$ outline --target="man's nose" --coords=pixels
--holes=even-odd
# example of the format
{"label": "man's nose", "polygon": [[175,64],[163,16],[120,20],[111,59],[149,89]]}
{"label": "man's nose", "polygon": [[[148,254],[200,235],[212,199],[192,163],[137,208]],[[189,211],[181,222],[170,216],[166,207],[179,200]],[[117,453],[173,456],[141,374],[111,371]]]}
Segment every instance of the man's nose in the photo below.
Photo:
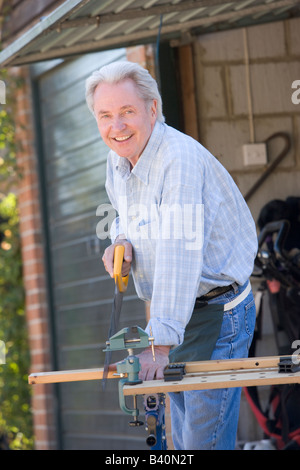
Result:
{"label": "man's nose", "polygon": [[112,129],[116,131],[120,131],[125,129],[126,125],[123,120],[119,118],[115,118],[113,121],[112,125]]}

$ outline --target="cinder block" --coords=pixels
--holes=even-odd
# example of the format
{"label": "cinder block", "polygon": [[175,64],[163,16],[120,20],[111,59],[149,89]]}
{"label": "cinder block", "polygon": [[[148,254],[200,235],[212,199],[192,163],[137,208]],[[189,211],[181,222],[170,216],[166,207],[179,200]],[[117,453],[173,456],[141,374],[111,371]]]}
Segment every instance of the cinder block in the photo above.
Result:
{"label": "cinder block", "polygon": [[300,46],[299,48],[300,40],[300,18],[295,18],[293,19],[292,19],[287,22],[288,34],[289,53],[293,55],[297,55],[299,58],[300,54]]}
{"label": "cinder block", "polygon": [[[284,117],[280,116],[274,117],[263,117],[255,119],[255,132],[256,140],[259,142],[265,141],[269,137],[278,132],[282,132],[286,133],[291,137],[292,143],[291,149],[279,166],[278,170],[290,168],[294,168],[296,164],[295,157],[295,138],[293,134],[294,127],[293,126],[293,118],[289,116]],[[268,144],[268,161],[271,162],[275,160],[284,147],[284,142],[282,138],[278,137],[271,140]]]}
{"label": "cinder block", "polygon": [[257,25],[247,28],[248,43],[250,60],[253,59],[285,57],[286,53],[284,33],[284,24],[281,20],[280,22],[267,23],[263,25]]}
{"label": "cinder block", "polygon": [[204,131],[204,136],[203,143],[216,158],[218,158],[228,171],[244,170],[244,167],[242,151],[242,145],[249,142],[249,125],[247,119],[239,119],[241,120],[229,121],[211,121],[205,122],[204,127],[202,124],[202,128]]}
{"label": "cinder block", "polygon": [[245,65],[233,65],[229,67],[229,75],[231,94],[232,100],[233,114],[238,116],[243,115],[248,115],[247,89],[246,86],[246,70]]}
{"label": "cinder block", "polygon": [[297,112],[291,98],[293,90],[291,86],[294,80],[299,79],[300,75],[300,61],[294,61],[292,62],[277,62],[262,64],[255,64],[250,67],[252,95],[253,99],[253,112],[256,114],[260,114],[288,112]]}
{"label": "cinder block", "polygon": [[217,61],[226,62],[234,60],[242,60],[244,57],[243,34],[242,29],[233,30],[208,34],[199,36],[197,40],[199,47],[199,52],[203,61],[208,62],[215,62]]}
{"label": "cinder block", "polygon": [[[202,82],[200,88],[200,116],[203,116],[203,118],[222,117],[226,116],[227,113],[226,108],[225,94],[224,71],[222,67],[216,66],[204,66],[202,72]],[[202,90],[204,91],[202,94]]]}
{"label": "cinder block", "polygon": [[[293,81],[300,77],[300,61],[294,61],[292,62],[270,62],[250,65],[250,77],[252,104],[252,109],[254,114],[273,114],[285,112],[297,112],[297,106],[292,101],[292,95],[293,91],[292,86]],[[242,115],[248,113],[247,92],[245,74],[245,66],[241,65],[235,65],[230,67],[230,81],[232,93],[233,111],[235,115]]]}

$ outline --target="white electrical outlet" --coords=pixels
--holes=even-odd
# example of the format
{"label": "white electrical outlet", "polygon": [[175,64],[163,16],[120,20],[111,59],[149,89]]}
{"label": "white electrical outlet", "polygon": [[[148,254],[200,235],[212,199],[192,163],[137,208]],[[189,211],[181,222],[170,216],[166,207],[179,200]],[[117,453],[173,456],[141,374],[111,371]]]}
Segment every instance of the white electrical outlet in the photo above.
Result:
{"label": "white electrical outlet", "polygon": [[244,165],[247,166],[262,165],[266,165],[267,163],[267,150],[266,143],[253,143],[251,144],[244,144],[243,147],[243,151]]}

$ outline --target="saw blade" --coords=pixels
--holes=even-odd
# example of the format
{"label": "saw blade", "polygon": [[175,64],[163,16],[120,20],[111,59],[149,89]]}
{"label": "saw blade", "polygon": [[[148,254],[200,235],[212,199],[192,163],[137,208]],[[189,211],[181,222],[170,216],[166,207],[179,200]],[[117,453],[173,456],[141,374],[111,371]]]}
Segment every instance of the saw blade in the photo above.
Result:
{"label": "saw blade", "polygon": [[[114,335],[117,331],[117,327],[118,327],[123,298],[123,292],[120,292],[117,285],[115,285],[115,291],[112,309],[110,326],[109,330],[108,337],[109,338]],[[105,356],[104,368],[103,373],[102,388],[104,392],[106,385],[107,374],[108,376],[109,365],[111,361],[111,351],[106,351]]]}
{"label": "saw blade", "polygon": [[[118,327],[124,292],[126,292],[128,283],[129,275],[122,277],[122,266],[124,258],[125,249],[123,245],[116,245],[114,251],[114,270],[113,275],[115,282],[115,290],[113,303],[111,316],[110,329],[109,328],[108,339],[112,336],[117,333],[117,327]],[[108,373],[110,361],[111,361],[111,351],[106,351],[102,384],[103,390],[105,389],[106,381]]]}

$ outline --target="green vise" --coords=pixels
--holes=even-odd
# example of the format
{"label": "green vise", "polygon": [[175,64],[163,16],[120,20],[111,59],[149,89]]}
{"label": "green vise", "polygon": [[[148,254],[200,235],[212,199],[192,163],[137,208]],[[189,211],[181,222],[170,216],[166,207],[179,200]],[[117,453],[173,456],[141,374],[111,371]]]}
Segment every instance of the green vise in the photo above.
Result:
{"label": "green vise", "polygon": [[124,328],[110,338],[106,343],[107,348],[103,351],[113,351],[126,349],[145,348],[149,346],[149,338],[147,334],[144,330],[137,326],[130,327]]}
{"label": "green vise", "polygon": [[107,351],[128,350],[128,357],[122,361],[117,363],[117,373],[120,377],[119,384],[119,400],[120,408],[126,413],[133,416],[134,420],[128,423],[133,426],[138,426],[144,423],[138,420],[139,411],[137,407],[137,401],[136,396],[133,396],[134,408],[132,409],[128,408],[125,402],[125,398],[123,392],[123,385],[135,385],[142,382],[139,378],[140,364],[138,357],[133,355],[133,350],[137,348],[145,348],[149,346],[149,342],[152,341],[153,346],[153,338],[149,338],[148,334],[144,330],[137,326],[124,328],[110,338],[106,343],[105,353]]}

